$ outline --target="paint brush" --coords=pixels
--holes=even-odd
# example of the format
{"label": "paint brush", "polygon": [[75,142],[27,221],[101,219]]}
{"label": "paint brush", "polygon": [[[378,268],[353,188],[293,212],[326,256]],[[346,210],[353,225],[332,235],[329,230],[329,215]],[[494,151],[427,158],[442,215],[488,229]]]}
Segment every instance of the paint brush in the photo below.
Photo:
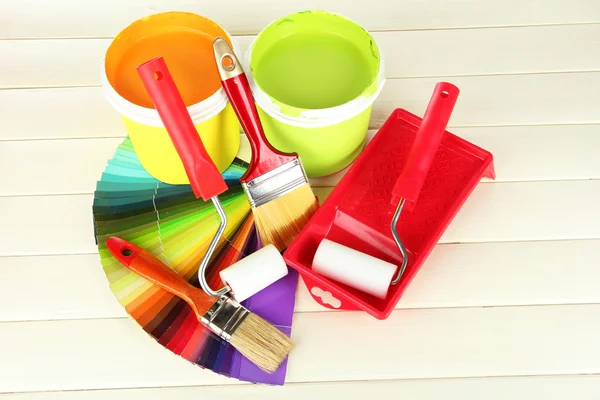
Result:
{"label": "paint brush", "polygon": [[[218,196],[227,190],[227,185],[204,147],[187,109],[163,58],[159,56],[138,66],[137,70],[150,97],[181,159],[196,197],[202,197],[204,201],[212,201],[221,219],[221,223],[202,261],[199,271],[199,280],[203,290],[182,284],[178,275],[163,264],[150,258],[151,254],[143,253],[141,249],[118,239],[112,240],[115,255],[127,268],[139,267],[134,271],[182,298],[193,308],[200,321],[216,334],[233,345],[237,350],[262,369],[268,372],[275,371],[287,355],[293,345],[289,338],[276,328],[258,316],[251,313],[228,295],[226,289],[215,293],[207,284],[204,272],[212,254],[226,226],[226,215],[220,203]],[[136,263],[123,252],[126,250],[135,251],[140,262]]]}
{"label": "paint brush", "polygon": [[214,55],[221,78],[222,85],[249,140],[252,150],[252,158],[249,168],[241,179],[242,185],[250,201],[255,219],[258,232],[264,244],[273,244],[280,251],[285,250],[314,214],[319,206],[316,198],[312,191],[300,159],[297,154],[289,154],[278,151],[267,140],[260,121],[248,81],[240,63],[228,43],[223,38],[217,37],[213,43]]}
{"label": "paint brush", "polygon": [[108,239],[106,243],[108,249],[119,262],[130,270],[182,299],[192,308],[200,323],[225,340],[231,343],[239,352],[264,371],[272,373],[277,370],[280,365],[286,358],[293,345],[290,339],[283,333],[263,319],[251,312],[227,295],[216,297],[208,296],[202,289],[194,287],[149,252],[121,238],[112,236]]}

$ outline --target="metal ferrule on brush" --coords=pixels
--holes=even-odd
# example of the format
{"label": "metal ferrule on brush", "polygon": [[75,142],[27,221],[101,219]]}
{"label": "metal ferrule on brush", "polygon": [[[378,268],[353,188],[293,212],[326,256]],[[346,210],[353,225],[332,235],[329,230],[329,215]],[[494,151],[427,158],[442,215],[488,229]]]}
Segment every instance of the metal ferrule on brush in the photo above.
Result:
{"label": "metal ferrule on brush", "polygon": [[201,319],[201,323],[223,339],[229,342],[232,336],[235,331],[250,313],[250,311],[245,308],[229,296],[223,294]]}
{"label": "metal ferrule on brush", "polygon": [[248,182],[242,184],[252,207],[256,208],[280,197],[302,186],[309,181],[299,159],[295,159],[280,166]]}

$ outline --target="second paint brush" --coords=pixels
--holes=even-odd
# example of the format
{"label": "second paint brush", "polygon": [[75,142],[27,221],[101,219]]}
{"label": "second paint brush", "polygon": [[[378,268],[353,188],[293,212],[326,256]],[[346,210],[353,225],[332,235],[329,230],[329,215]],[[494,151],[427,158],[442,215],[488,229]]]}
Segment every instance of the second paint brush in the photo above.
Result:
{"label": "second paint brush", "polygon": [[312,191],[303,167],[297,154],[286,154],[275,149],[266,139],[246,76],[237,58],[228,43],[222,38],[216,38],[213,43],[215,58],[223,86],[249,140],[252,150],[252,158],[250,166],[241,181],[252,206],[258,232],[264,244],[273,244],[281,251],[285,250],[318,209],[319,205]]}

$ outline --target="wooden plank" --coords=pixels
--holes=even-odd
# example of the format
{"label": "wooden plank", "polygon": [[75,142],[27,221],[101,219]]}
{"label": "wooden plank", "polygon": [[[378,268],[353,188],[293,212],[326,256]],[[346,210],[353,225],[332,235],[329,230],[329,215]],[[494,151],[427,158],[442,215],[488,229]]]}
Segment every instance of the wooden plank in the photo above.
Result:
{"label": "wooden plank", "polygon": [[[562,181],[503,183],[499,184],[485,183],[478,185],[440,239],[440,243],[467,243],[511,241],[582,239],[600,239],[600,210],[597,206],[600,202],[600,180],[576,181]],[[0,256],[31,255],[80,254],[93,253],[97,250],[93,238],[92,195],[53,196],[28,196],[0,197]],[[315,188],[314,192],[323,202],[332,188]]]}
{"label": "wooden plank", "polygon": [[[395,78],[549,72],[591,71],[599,69],[595,50],[600,46],[600,24],[571,25],[485,29],[375,32],[374,36],[385,58],[385,73],[387,78]],[[111,39],[57,39],[53,40],[10,40],[0,41],[0,53],[5,55],[0,60],[0,88],[14,88],[99,85],[105,51]],[[254,36],[237,36],[235,39],[244,53]]]}
{"label": "wooden plank", "polygon": [[122,137],[126,132],[121,118],[107,102],[100,87],[81,87],[83,88],[52,89],[0,90],[0,104],[11,104],[11,107],[0,107],[0,129],[3,140],[11,139],[15,140],[32,139],[103,137]]}
{"label": "wooden plank", "polygon": [[461,92],[450,121],[450,127],[503,125],[516,125],[594,123],[600,122],[600,116],[597,111],[600,104],[600,91],[594,90],[600,82],[600,73],[593,72],[587,73],[519,75],[457,77],[448,78],[402,79],[388,81],[374,107],[370,125],[379,127],[396,107],[405,108],[418,115],[423,115],[436,83],[445,80],[457,85]]}
{"label": "wooden plank", "polygon": [[0,226],[0,241],[8,240],[0,246],[0,255],[69,254],[79,254],[92,253],[98,251],[95,243],[92,210],[92,195],[73,195],[66,196],[0,197],[0,212],[3,222]]}
{"label": "wooden plank", "polygon": [[[488,150],[494,155],[497,174],[495,182],[517,181],[595,179],[600,178],[600,137],[597,133],[600,125],[534,126],[463,128],[456,129],[455,133]],[[0,141],[0,170],[18,172],[0,176],[0,196],[92,193],[107,161],[112,155],[121,139],[115,138],[85,139],[84,140]],[[347,170],[333,175],[311,179],[311,186],[336,186]],[[240,155],[248,157],[246,136],[242,135],[242,147]],[[367,135],[370,139],[377,131],[371,130]]]}
{"label": "wooden plank", "polygon": [[452,132],[492,152],[498,175],[501,181],[555,179],[559,180],[574,179],[596,179],[600,177],[600,144],[599,125],[557,125],[553,126],[513,126],[478,128],[454,128]]}
{"label": "wooden plank", "polygon": [[[416,310],[396,311],[384,322],[360,312],[296,314],[291,337],[297,343],[288,363],[287,383],[313,382],[510,376],[600,374],[600,348],[597,344],[597,333],[600,328],[600,305],[576,305],[570,306],[512,307]],[[230,384],[237,383],[196,367],[159,346],[129,319],[91,320],[3,323],[0,332],[0,350],[4,358],[13,362],[0,364],[0,392],[9,392]]]}
{"label": "wooden plank", "polygon": [[[600,272],[597,267],[600,263],[599,240],[524,242],[438,245],[434,250],[397,305],[396,309],[441,308],[458,307],[572,304],[600,303]],[[125,317],[127,314],[111,293],[97,254],[83,255],[16,257],[3,257],[0,262],[0,304],[9,304],[19,297],[19,307],[0,307],[0,322],[69,319],[113,318]],[[312,299],[304,284],[299,283],[295,312],[338,312],[322,307]],[[564,269],[568,265],[568,274]]]}
{"label": "wooden plank", "polygon": [[[13,347],[13,351],[4,355],[3,359],[12,361],[0,363],[0,371],[3,378],[0,382],[0,393],[24,391],[59,390],[141,387],[153,386],[153,382],[166,386],[178,385],[178,382],[208,385],[237,383],[235,381],[202,369],[162,348],[133,321],[129,319],[87,320],[12,323],[3,323],[0,337],[5,343],[0,345],[3,351],[8,347]],[[174,372],[165,376],[165,370]],[[11,337],[15,334],[21,338]]]}
{"label": "wooden plank", "polygon": [[[491,184],[482,185],[475,190],[440,239],[441,243],[452,243],[509,241],[600,238],[600,214],[595,211],[600,201],[600,181],[595,181],[530,182]],[[560,226],[561,232],[555,231],[554,228]]]}
{"label": "wooden plank", "polygon": [[[591,124],[600,123],[600,117],[597,111],[600,103],[600,91],[595,89],[600,83],[600,72],[456,77],[447,79],[442,77],[434,78],[389,79],[374,106],[370,125],[374,128],[379,127],[395,108],[404,108],[418,115],[423,115],[436,83],[446,79],[460,87],[461,93],[450,122],[450,128],[476,126],[561,124]],[[12,106],[0,108],[0,122],[1,140],[107,137],[121,137],[125,135],[125,128],[118,114],[106,101],[100,87],[80,87],[76,88],[61,88],[0,90],[0,104],[8,104]]]}
{"label": "wooden plank", "polygon": [[[0,321],[22,321],[89,318],[105,318],[124,317],[128,315],[112,294],[97,254],[85,255],[27,257],[5,257],[0,260],[0,277],[3,281],[0,285],[4,290],[0,291],[0,299],[3,305],[0,309]],[[17,299],[19,307],[8,307]]]}
{"label": "wooden plank", "polygon": [[4,174],[0,179],[0,195],[7,195],[64,194],[94,193],[97,179],[99,180],[108,160],[114,153],[118,145],[123,140],[116,138],[106,139],[25,141],[8,141],[0,142],[0,170],[13,172]]}
{"label": "wooden plank", "polygon": [[183,0],[140,0],[123,5],[119,0],[89,1],[85,3],[75,0],[21,0],[16,3],[0,2],[0,39],[13,38],[80,37],[112,37],[134,20],[156,12],[173,11],[187,11],[204,15],[218,22],[232,33],[239,34],[257,33],[274,20],[288,13],[310,9],[323,9],[343,14],[357,21],[370,30],[396,30],[466,28],[496,26],[537,25],[600,22],[600,7],[595,0],[580,0],[575,4],[554,0],[544,2],[543,6],[536,1],[498,0],[484,4],[476,0],[423,1],[413,0],[391,3],[386,0],[373,0],[367,3],[355,3],[336,0],[256,0],[250,3],[242,0],[224,3],[213,0],[200,3]]}
{"label": "wooden plank", "polygon": [[549,400],[563,400],[567,398],[575,398],[579,400],[596,400],[600,395],[600,376],[544,376],[454,379],[374,381],[352,382],[286,384],[282,387],[272,387],[259,385],[204,387],[200,386],[185,387],[82,391],[51,392],[0,394],[2,400],[125,400],[161,400],[167,398],[175,398],[179,400],[196,400],[200,398],[243,398],[247,400],[278,400],[282,398],[293,400],[303,400],[307,398],[368,398],[375,393],[392,393],[409,398],[423,400],[436,400],[447,397],[450,392],[455,397],[464,400],[479,400],[484,392],[486,400],[504,400],[510,398],[519,398],[526,393],[528,397]]}

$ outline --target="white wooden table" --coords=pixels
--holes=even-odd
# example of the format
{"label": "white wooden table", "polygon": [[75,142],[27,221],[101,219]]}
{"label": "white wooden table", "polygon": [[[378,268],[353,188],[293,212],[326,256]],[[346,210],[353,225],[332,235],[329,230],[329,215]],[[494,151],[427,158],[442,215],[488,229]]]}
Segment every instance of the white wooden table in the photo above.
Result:
{"label": "white wooden table", "polygon": [[[346,398],[467,399],[600,399],[600,2],[596,0],[373,0],[358,2],[339,0],[194,0],[0,0],[0,399],[58,400],[243,398],[262,399]],[[377,37],[386,58],[387,84],[374,109],[371,128],[376,129],[393,109],[400,106],[422,116],[435,82],[447,79],[462,90],[448,129],[494,153],[498,180],[479,184],[387,321],[377,321],[364,313],[329,311],[319,307],[300,284],[292,335],[298,346],[290,360],[285,387],[242,384],[200,369],[166,351],[146,336],[126,315],[109,290],[92,238],[91,196],[106,161],[126,133],[120,119],[104,99],[100,86],[101,57],[112,36],[133,20],[154,11],[186,10],[212,17],[237,36],[243,49],[261,28],[285,13],[312,8],[335,10],[360,22]],[[316,188],[322,196],[329,189]]]}

